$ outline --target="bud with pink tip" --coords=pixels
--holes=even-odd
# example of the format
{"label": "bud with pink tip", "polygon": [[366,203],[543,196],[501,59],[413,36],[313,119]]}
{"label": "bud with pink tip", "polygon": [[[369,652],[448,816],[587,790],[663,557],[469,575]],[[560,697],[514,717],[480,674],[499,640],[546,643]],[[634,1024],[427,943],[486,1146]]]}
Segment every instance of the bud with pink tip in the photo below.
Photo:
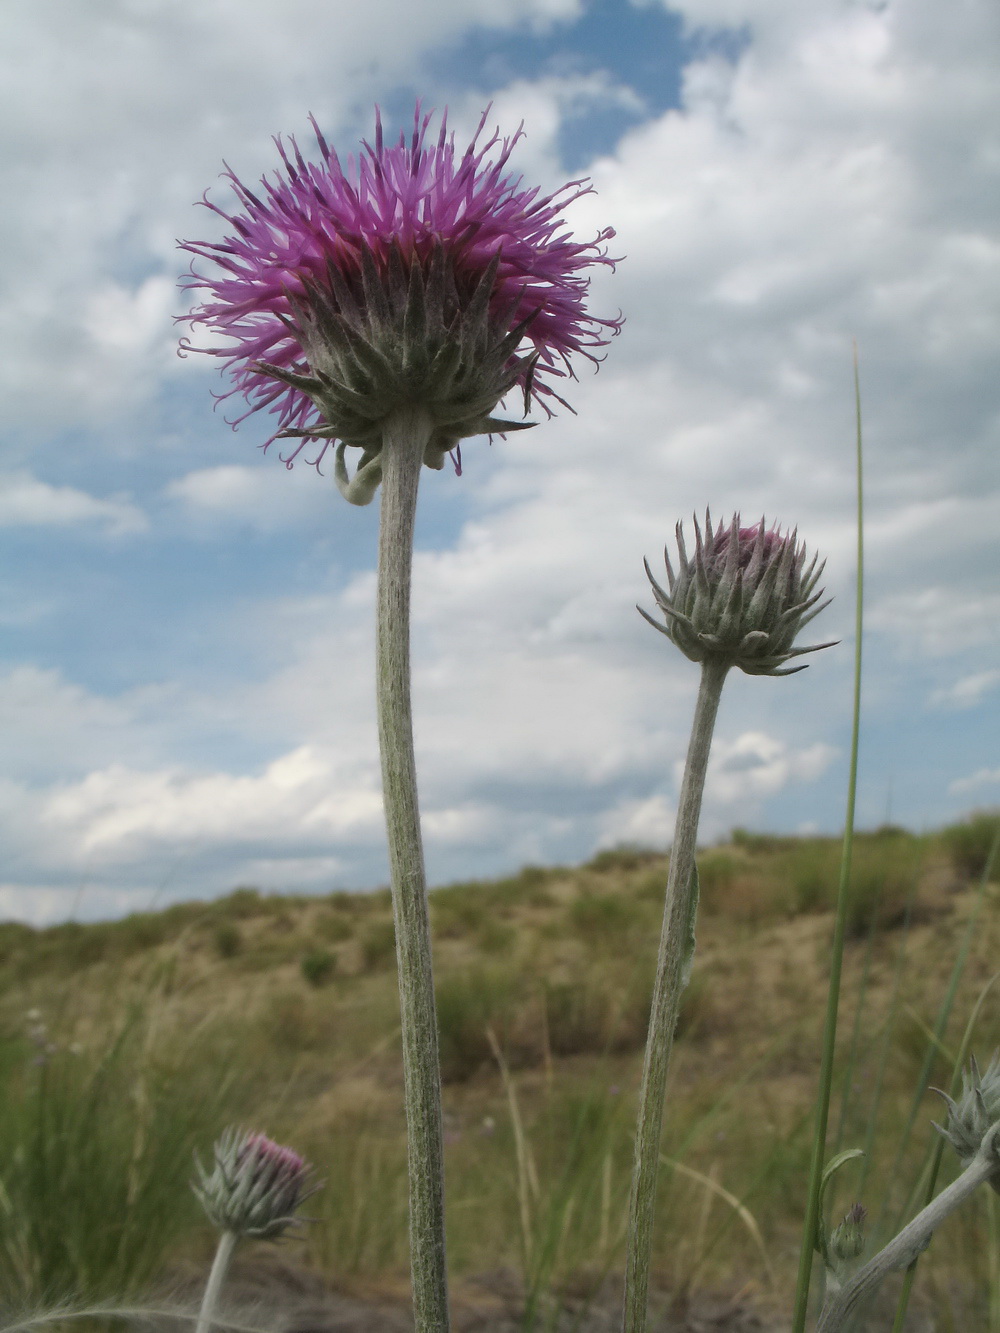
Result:
{"label": "bud with pink tip", "polygon": [[209,1173],[196,1157],[198,1180],[192,1186],[210,1221],[221,1231],[260,1239],[275,1239],[296,1222],[294,1215],[301,1203],[320,1187],[313,1182],[311,1167],[292,1149],[279,1145],[262,1134],[231,1128],[224,1132],[214,1147],[214,1167]]}
{"label": "bud with pink tip", "polygon": [[737,513],[728,527],[714,526],[707,512],[704,533],[694,519],[695,551],[688,556],[681,524],[677,525],[678,566],[675,573],[668,553],[664,551],[669,590],[662,589],[645,563],[657,605],[668,620],[664,627],[639,607],[640,613],[694,662],[715,659],[754,675],[787,675],[805,668],[783,666],[789,659],[833,645],[829,643],[793,648],[796,634],[830,602],[822,601],[823,589],[815,590],[824,567],[815,556],[810,560],[795,531],[784,534],[776,527],[767,528],[764,519],[750,527],[742,527]]}

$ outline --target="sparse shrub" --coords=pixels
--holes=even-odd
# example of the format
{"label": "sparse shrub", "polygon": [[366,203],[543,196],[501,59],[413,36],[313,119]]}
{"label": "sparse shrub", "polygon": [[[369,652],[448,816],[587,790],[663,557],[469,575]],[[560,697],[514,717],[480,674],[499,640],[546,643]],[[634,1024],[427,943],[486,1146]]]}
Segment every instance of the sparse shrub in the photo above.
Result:
{"label": "sparse shrub", "polygon": [[215,904],[215,910],[221,914],[239,919],[243,919],[261,914],[262,900],[259,890],[252,887],[240,886]]}
{"label": "sparse shrub", "polygon": [[852,892],[847,921],[848,933],[856,937],[865,934],[872,925],[883,929],[899,926],[905,918],[908,903],[912,901],[916,890],[923,853],[923,844],[907,832],[895,833],[880,830],[873,834],[862,835],[856,840],[852,862]]}
{"label": "sparse shrub", "polygon": [[746,859],[737,860],[730,854],[718,851],[709,851],[697,857],[701,909],[708,912],[717,911],[717,904],[728,900],[737,873],[745,869]]}
{"label": "sparse shrub", "polygon": [[326,1008],[317,1005],[299,990],[288,990],[276,994],[271,1001],[264,1020],[264,1037],[282,1054],[313,1051],[327,1048],[331,1038],[331,1016]]}
{"label": "sparse shrub", "polygon": [[392,919],[375,921],[368,925],[361,938],[361,951],[364,968],[368,971],[375,971],[389,966],[395,958],[395,927]]}
{"label": "sparse shrub", "polygon": [[330,943],[339,943],[353,937],[354,931],[354,923],[341,914],[334,912],[326,912],[316,918],[314,925],[315,934]]}
{"label": "sparse shrub", "polygon": [[564,1056],[588,1053],[601,1053],[609,1047],[612,1034],[610,1020],[612,1016],[607,994],[584,979],[574,979],[569,981],[549,982],[544,986],[544,999],[549,1047],[553,1055]]}
{"label": "sparse shrub", "polygon": [[616,948],[626,939],[636,924],[636,910],[616,894],[603,894],[585,893],[572,904],[569,914],[571,925],[575,932],[593,946]]}
{"label": "sparse shrub", "polygon": [[229,959],[234,957],[242,950],[243,938],[239,926],[233,922],[223,921],[216,925],[213,935],[213,943],[218,956],[223,959]]}
{"label": "sparse shrub", "polygon": [[642,868],[651,861],[661,859],[664,855],[663,851],[639,844],[626,843],[598,852],[585,867],[598,873],[621,872],[631,872]]}
{"label": "sparse shrub", "polygon": [[776,876],[787,885],[788,901],[788,910],[794,915],[831,909],[835,902],[841,856],[840,844],[831,839],[803,839],[785,849],[784,854],[775,866]]}
{"label": "sparse shrub", "polygon": [[504,922],[489,918],[483,922],[476,935],[476,942],[479,949],[486,954],[497,955],[510,953],[513,949],[517,938],[517,933],[514,927]]}
{"label": "sparse shrub", "polygon": [[[1000,830],[1000,810],[976,812],[962,823],[946,827],[941,834],[942,841],[949,854],[956,872],[964,878],[979,879],[985,871],[989,855]],[[991,882],[1000,882],[1000,855],[994,858],[991,874]]]}
{"label": "sparse shrub", "polygon": [[34,928],[18,922],[10,921],[0,923],[0,964],[5,964],[15,959],[18,955],[22,955],[34,946],[38,933]]}
{"label": "sparse shrub", "polygon": [[523,1063],[527,1054],[523,1048],[511,1049],[510,1038],[515,1027],[515,997],[519,992],[519,978],[512,973],[479,969],[447,974],[441,978],[436,989],[442,1079],[446,1082],[462,1082],[473,1076],[483,1064],[493,1060],[486,1029],[492,1027],[512,1066]]}
{"label": "sparse shrub", "polygon": [[655,869],[648,870],[632,883],[632,895],[638,901],[656,903],[662,907],[665,896],[667,867],[668,863],[665,859],[662,865],[657,865]]}
{"label": "sparse shrub", "polygon": [[497,881],[494,885],[489,886],[489,897],[499,908],[509,908],[515,905],[524,905],[538,907],[552,906],[555,900],[547,886],[549,881],[553,876],[553,872],[539,867],[529,866],[523,868],[517,875]]}
{"label": "sparse shrub", "polygon": [[435,938],[460,938],[481,927],[486,916],[486,904],[476,892],[476,887],[462,885],[435,891],[430,897],[431,921]]}
{"label": "sparse shrub", "polygon": [[323,986],[334,975],[336,968],[336,956],[327,949],[318,948],[312,950],[303,956],[300,965],[302,974],[307,983],[316,988]]}
{"label": "sparse shrub", "polygon": [[743,828],[734,828],[730,835],[730,840],[734,846],[741,848],[751,853],[771,853],[782,850],[799,840],[778,835],[753,833]]}

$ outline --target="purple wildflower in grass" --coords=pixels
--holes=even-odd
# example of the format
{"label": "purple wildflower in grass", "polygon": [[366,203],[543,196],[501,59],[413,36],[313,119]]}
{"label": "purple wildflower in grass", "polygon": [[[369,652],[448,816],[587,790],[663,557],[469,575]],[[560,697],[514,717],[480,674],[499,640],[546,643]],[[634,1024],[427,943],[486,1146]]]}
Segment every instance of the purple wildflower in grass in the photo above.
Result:
{"label": "purple wildflower in grass", "polygon": [[212,266],[203,273],[194,263],[184,286],[204,293],[203,303],[183,318],[223,337],[224,345],[199,349],[221,358],[234,384],[220,399],[241,393],[249,407],[233,424],[264,408],[277,419],[273,438],[294,438],[295,446],[281,457],[289,467],[311,442],[320,445],[310,462],[318,466],[331,442],[339,440],[337,478],[349,500],[370,501],[382,469],[369,468],[369,485],[351,488],[343,458],[347,446],[363,450],[357,474],[378,459],[386,420],[400,408],[415,404],[428,412],[434,428],[423,462],[437,468],[466,436],[521,428],[530,423],[502,421],[491,415],[498,402],[514,388],[551,415],[551,402],[567,405],[553,383],[573,375],[572,360],[577,354],[597,363],[599,350],[620,328],[621,318],[598,319],[585,311],[590,268],[595,264],[614,265],[603,246],[615,233],[608,227],[589,243],[575,240],[561,218],[565,207],[592,189],[586,180],[574,180],[549,196],[524,186],[507,164],[523,129],[504,139],[496,132],[482,142],[488,107],[465,153],[458,153],[444,115],[436,140],[428,138],[431,117],[417,103],[412,134],[387,148],[377,110],[374,142],[342,163],[313,122],[321,160],[307,163],[294,139],[275,140],[283,166],[254,193],[226,169],[242,210],[231,213],[204,199],[233,229],[223,242],[183,242],[181,247]]}

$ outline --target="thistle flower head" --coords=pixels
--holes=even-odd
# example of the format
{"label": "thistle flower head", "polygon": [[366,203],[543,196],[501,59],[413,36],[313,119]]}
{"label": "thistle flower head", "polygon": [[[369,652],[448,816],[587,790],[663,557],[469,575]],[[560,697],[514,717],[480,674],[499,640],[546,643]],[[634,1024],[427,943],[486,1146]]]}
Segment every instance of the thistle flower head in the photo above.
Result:
{"label": "thistle flower head", "polygon": [[695,551],[689,558],[681,524],[677,525],[678,566],[676,572],[665,550],[668,590],[663,589],[645,564],[657,605],[667,619],[664,627],[639,607],[641,614],[694,662],[715,659],[754,675],[786,675],[805,668],[783,666],[793,658],[831,645],[827,643],[800,648],[792,647],[796,634],[828,604],[816,586],[826,562],[808,561],[805,546],[797,543],[797,532],[784,534],[776,527],[767,528],[764,518],[754,526],[742,527],[737,513],[728,527],[714,526],[707,512],[704,533],[694,519]]}
{"label": "thistle flower head", "polygon": [[978,1154],[987,1134],[1000,1120],[1000,1053],[995,1053],[985,1070],[981,1071],[975,1058],[971,1058],[969,1068],[962,1073],[962,1092],[957,1102],[939,1089],[935,1089],[947,1104],[948,1112],[946,1126],[934,1125],[956,1152],[963,1167],[967,1167]]}
{"label": "thistle flower head", "polygon": [[342,163],[314,123],[320,161],[307,162],[295,141],[276,140],[282,167],[254,193],[226,170],[241,207],[231,214],[206,201],[233,229],[223,242],[182,242],[182,247],[213,266],[204,274],[193,265],[185,286],[205,292],[204,302],[185,318],[225,338],[227,344],[204,349],[221,358],[234,384],[223,397],[241,393],[249,406],[238,421],[263,408],[278,418],[274,435],[298,440],[283,460],[289,465],[309,442],[318,442],[314,465],[336,439],[341,488],[349,491],[343,454],[348,446],[362,449],[359,471],[376,462],[385,421],[398,407],[415,404],[427,411],[434,430],[424,461],[436,468],[463,437],[523,427],[491,415],[498,402],[515,387],[545,410],[562,399],[551,382],[573,375],[571,360],[577,353],[597,362],[597,353],[622,322],[586,314],[587,270],[596,264],[612,264],[602,245],[615,234],[606,228],[592,242],[576,242],[561,219],[565,207],[591,189],[580,179],[545,197],[508,171],[508,160],[520,135],[483,137],[488,108],[470,145],[460,154],[443,116],[436,141],[428,136],[431,119],[417,104],[412,133],[387,148],[377,111],[374,141]]}
{"label": "thistle flower head", "polygon": [[262,1134],[231,1128],[223,1133],[213,1148],[214,1167],[208,1172],[196,1157],[197,1181],[191,1184],[209,1219],[219,1230],[260,1239],[275,1239],[296,1222],[294,1215],[301,1203],[320,1187],[313,1182],[311,1167],[292,1149],[279,1145]]}

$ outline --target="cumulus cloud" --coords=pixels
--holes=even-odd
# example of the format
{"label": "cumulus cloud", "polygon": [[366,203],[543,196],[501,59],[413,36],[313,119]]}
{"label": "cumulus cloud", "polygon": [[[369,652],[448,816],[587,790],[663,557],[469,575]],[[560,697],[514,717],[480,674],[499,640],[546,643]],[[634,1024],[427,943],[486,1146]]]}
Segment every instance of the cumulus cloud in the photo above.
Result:
{"label": "cumulus cloud", "polygon": [[931,704],[948,708],[963,709],[974,707],[988,694],[1000,686],[1000,669],[995,668],[962,676],[951,685],[934,691],[930,698]]}
{"label": "cumulus cloud", "polygon": [[[917,724],[926,700],[953,710],[956,730],[993,702],[1000,624],[995,575],[1000,489],[993,380],[1000,333],[995,194],[999,108],[989,0],[946,11],[930,0],[856,4],[841,0],[676,0],[690,29],[725,25],[745,38],[734,57],[706,53],[685,69],[682,108],[643,121],[591,167],[597,193],[577,201],[568,220],[584,236],[614,224],[623,265],[594,279],[594,309],[629,317],[598,379],[585,367],[566,393],[577,410],[501,443],[469,442],[463,479],[425,475],[414,599],[417,736],[430,852],[439,875],[583,853],[615,841],[667,842],[697,673],[634,614],[648,594],[641,568],[692,510],[774,517],[826,555],[834,603],[817,626],[846,641],[791,681],[728,685],[706,801],[706,835],[754,817],[829,827],[841,814],[810,807],[803,793],[824,790],[846,734],[854,556],[852,337],[860,341],[866,456],[868,562],[866,692]],[[272,130],[303,127],[307,108],[353,143],[377,94],[415,77],[423,53],[467,22],[546,24],[579,11],[579,4],[446,0],[424,12],[386,0],[344,14],[301,0],[280,9],[213,1],[186,12],[104,1],[54,30],[55,0],[45,0],[16,17],[14,109],[35,89],[17,170],[41,161],[25,197],[29,227],[14,240],[15,300],[3,309],[23,422],[90,419],[195,376],[170,358],[169,292],[173,239],[212,221],[189,210],[225,155],[248,181],[273,164]],[[99,698],[60,678],[19,678],[18,689],[65,718],[67,770],[48,765],[0,786],[0,811],[22,852],[16,884],[59,885],[93,860],[108,884],[148,884],[144,857],[186,846],[216,887],[244,876],[287,886],[381,877],[371,670],[372,573],[327,576],[326,547],[301,537],[301,518],[337,504],[327,479],[229,458],[157,481],[164,533],[229,540],[239,524],[284,540],[296,585],[284,595],[243,592],[243,610],[204,604],[206,654],[237,653],[253,667],[231,687],[190,678],[164,689],[159,726],[141,689]],[[559,183],[558,133],[582,102],[632,103],[608,78],[547,72],[498,92],[495,118],[530,130],[514,164],[546,189]],[[106,532],[127,529],[132,501],[32,483],[22,473],[20,513],[62,510]],[[997,780],[976,721],[958,768],[933,777],[959,801]],[[222,716],[227,738],[255,738],[254,758],[198,753],[192,737]],[[459,138],[478,118],[481,98],[465,89],[448,97]],[[85,97],[97,71],[118,102]],[[247,452],[266,432],[247,422]]]}
{"label": "cumulus cloud", "polygon": [[39,480],[25,470],[0,475],[0,527],[82,527],[95,529],[111,536],[121,536],[145,532],[149,525],[145,513],[128,498],[121,496],[99,498],[69,486],[55,486]]}
{"label": "cumulus cloud", "polygon": [[987,794],[990,788],[1000,784],[1000,768],[982,768],[974,773],[953,781],[949,786],[949,790],[952,794],[965,796],[971,794],[980,793]]}
{"label": "cumulus cloud", "polygon": [[741,733],[733,742],[721,738],[715,742],[706,785],[706,798],[720,805],[755,810],[763,799],[780,791],[791,781],[812,782],[825,771],[836,756],[834,748],[820,741],[799,751],[778,738],[756,731]]}
{"label": "cumulus cloud", "polygon": [[230,464],[191,471],[169,482],[165,489],[165,497],[180,504],[190,517],[214,523],[223,520],[247,524],[264,531],[272,531],[283,528],[307,515],[312,516],[328,511],[331,501],[331,489],[320,486],[308,471],[301,468],[291,473],[282,485],[275,485],[275,477],[269,468]]}

